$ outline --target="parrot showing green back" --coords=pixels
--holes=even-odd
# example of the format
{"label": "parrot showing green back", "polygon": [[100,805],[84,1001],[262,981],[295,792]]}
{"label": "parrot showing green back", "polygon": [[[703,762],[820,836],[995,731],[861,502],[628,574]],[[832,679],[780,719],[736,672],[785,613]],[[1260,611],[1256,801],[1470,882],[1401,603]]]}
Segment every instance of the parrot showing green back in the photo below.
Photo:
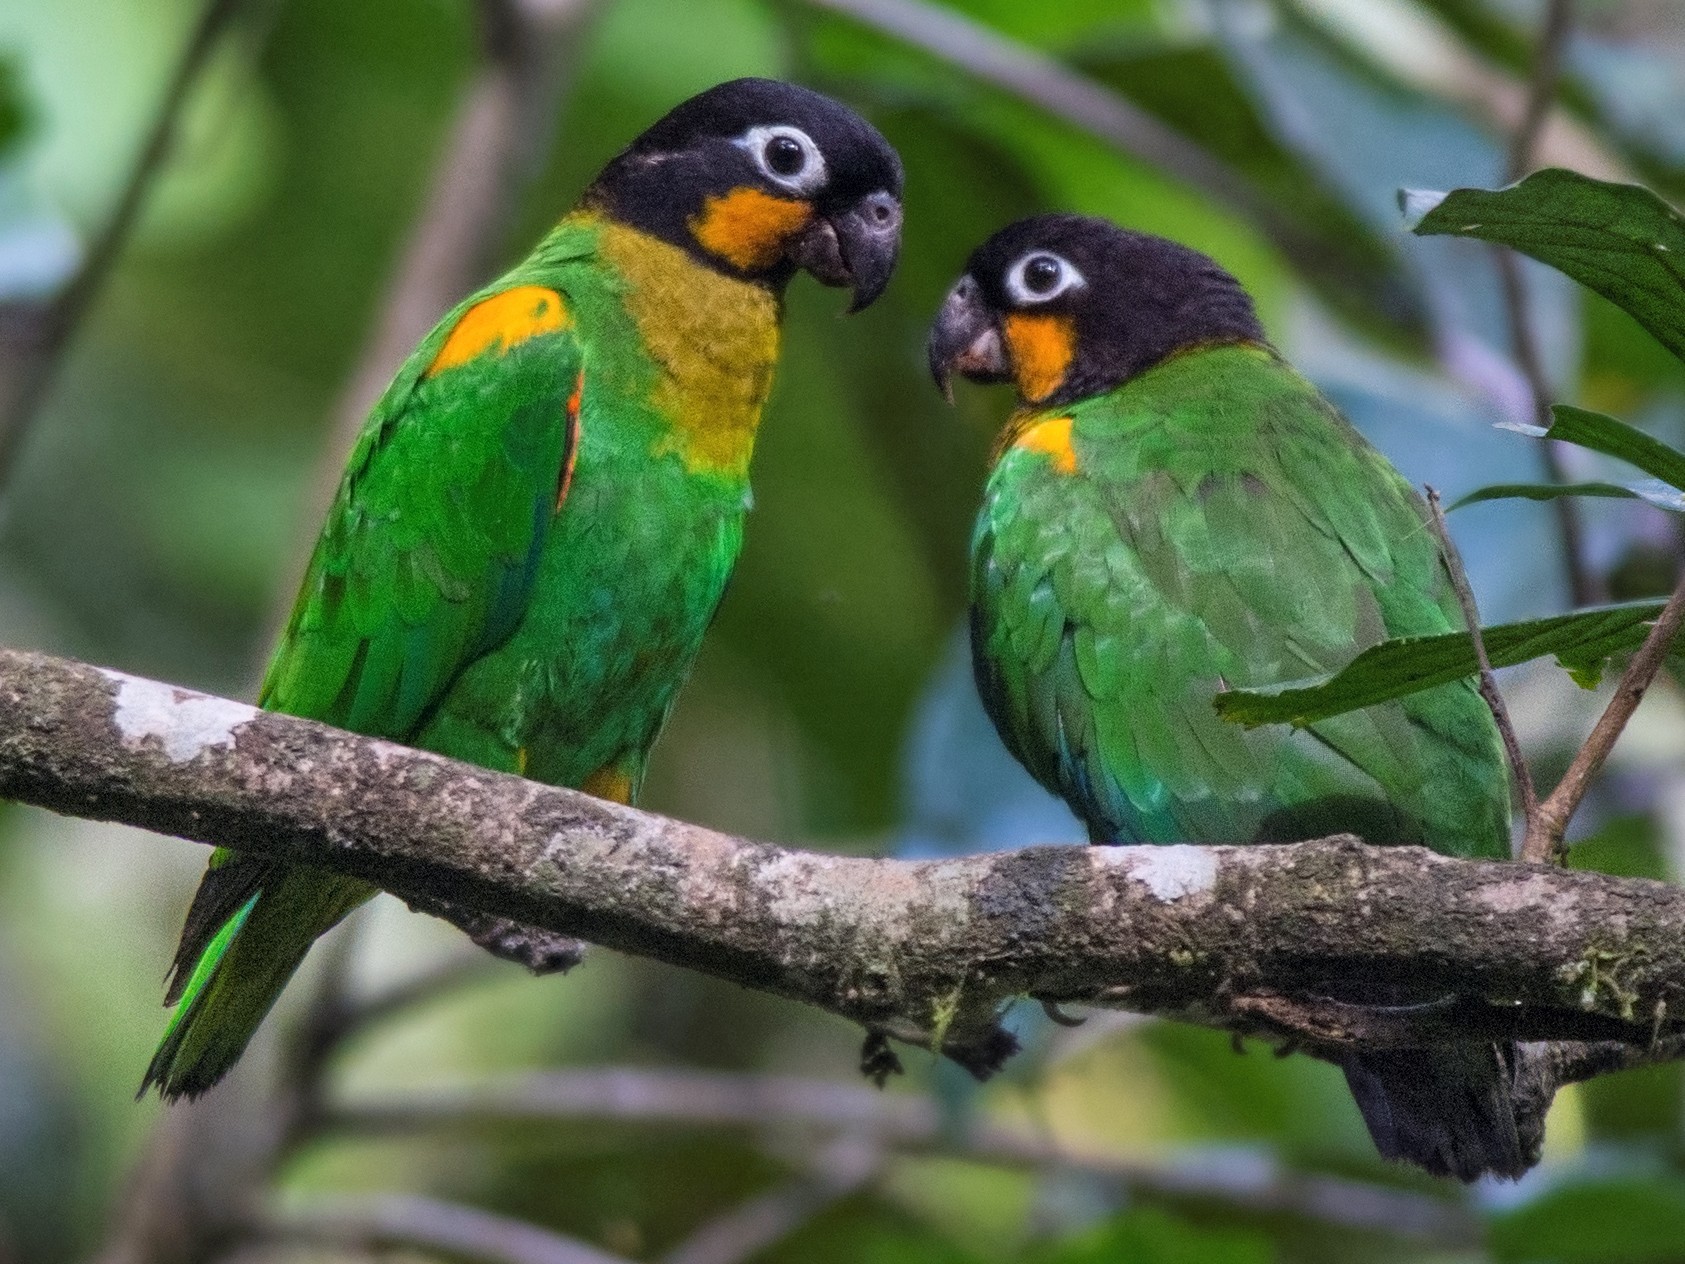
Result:
{"label": "parrot showing green back", "polygon": [[[973,539],[972,636],[975,673],[985,705],[1005,743],[1045,787],[1066,799],[1099,844],[1285,842],[1345,831],[1378,843],[1417,843],[1454,857],[1508,857],[1510,795],[1501,744],[1489,711],[1468,681],[1299,728],[1244,729],[1219,719],[1212,702],[1221,689],[1267,687],[1334,672],[1387,637],[1440,633],[1463,626],[1422,502],[1398,472],[1269,345],[1244,288],[1212,260],[1178,244],[1084,217],[1051,214],[1010,225],[977,249],[936,319],[929,346],[932,370],[945,390],[952,374],[1016,385],[1021,403],[1001,434]],[[1517,1118],[1512,1096],[1514,1049],[1477,1044],[1362,1054],[1344,1060],[1347,1079],[1380,1153],[1469,1181],[1485,1173],[1516,1177],[1536,1160],[1537,1128]]]}
{"label": "parrot showing green back", "polygon": [[[798,269],[854,291],[854,310],[872,302],[887,284],[900,245],[902,166],[883,136],[848,108],[809,90],[769,80],[734,80],[679,105],[615,158],[526,260],[448,313],[407,360],[364,424],[260,694],[260,705],[626,803],[635,801],[649,754],[728,582],[742,542],[752,446],[777,357],[784,287]],[[222,850],[215,853],[187,917],[165,1002],[178,1007],[144,1078],[167,1098],[202,1093],[230,1069],[315,938],[375,892],[373,886],[312,868]]]}

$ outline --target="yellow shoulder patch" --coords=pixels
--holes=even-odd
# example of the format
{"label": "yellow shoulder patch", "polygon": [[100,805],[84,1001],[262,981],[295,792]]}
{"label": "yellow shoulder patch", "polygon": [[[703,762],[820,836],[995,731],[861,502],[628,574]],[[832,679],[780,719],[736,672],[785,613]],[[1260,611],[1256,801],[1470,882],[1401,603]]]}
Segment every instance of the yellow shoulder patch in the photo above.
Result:
{"label": "yellow shoulder patch", "polygon": [[1019,391],[1026,402],[1035,403],[1053,394],[1063,382],[1075,353],[1075,336],[1073,323],[1068,316],[1015,314],[1006,317],[1003,323],[1005,337]]}
{"label": "yellow shoulder patch", "polygon": [[428,378],[487,353],[500,357],[531,337],[565,328],[571,321],[561,294],[546,287],[525,284],[487,298],[474,305],[460,318],[424,374]]}
{"label": "yellow shoulder patch", "polygon": [[1055,470],[1062,474],[1074,474],[1077,469],[1077,458],[1072,439],[1073,418],[1064,416],[1036,422],[1020,433],[1012,443],[1013,447],[1046,455],[1050,460]]}
{"label": "yellow shoulder patch", "polygon": [[695,240],[706,250],[744,272],[753,272],[770,267],[777,259],[790,235],[808,224],[814,212],[807,202],[776,197],[755,188],[740,188],[723,195],[705,199],[701,212],[688,222]]}

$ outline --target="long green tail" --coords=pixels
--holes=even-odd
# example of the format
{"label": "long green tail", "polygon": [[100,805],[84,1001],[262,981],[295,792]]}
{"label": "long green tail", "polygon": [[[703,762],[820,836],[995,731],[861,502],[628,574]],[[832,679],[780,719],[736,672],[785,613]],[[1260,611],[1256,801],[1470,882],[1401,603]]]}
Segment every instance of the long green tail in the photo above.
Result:
{"label": "long green tail", "polygon": [[174,1014],[148,1067],[138,1095],[155,1086],[166,1100],[198,1096],[219,1081],[234,1065],[317,937],[375,892],[368,884],[296,867],[276,874],[276,880],[249,896],[206,943],[181,991]]}

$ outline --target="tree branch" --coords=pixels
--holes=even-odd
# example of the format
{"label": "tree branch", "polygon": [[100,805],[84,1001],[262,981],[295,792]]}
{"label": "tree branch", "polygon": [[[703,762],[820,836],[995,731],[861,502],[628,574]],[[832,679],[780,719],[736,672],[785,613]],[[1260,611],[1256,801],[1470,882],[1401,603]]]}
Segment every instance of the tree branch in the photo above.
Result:
{"label": "tree branch", "polygon": [[1644,1046],[1685,1031],[1671,1016],[1685,1014],[1685,892],[1653,881],[1442,857],[1413,847],[1371,848],[1346,835],[1280,847],[1036,847],[934,863],[819,855],[756,843],[313,723],[43,655],[0,650],[0,795],[79,816],[117,821],[355,875],[448,918],[465,908],[690,968],[822,1008],[880,1035],[940,1050],[981,1076],[996,1070],[1015,1046],[997,1018],[1017,996],[1160,1013],[1243,1033],[1309,1042],[1315,1052],[1486,1039],[1609,1040]]}
{"label": "tree branch", "polygon": [[33,419],[45,397],[65,351],[103,289],[141,212],[147,195],[173,149],[180,116],[209,57],[240,8],[242,0],[207,0],[178,62],[156,114],[106,222],[68,283],[30,319],[21,315],[8,323],[6,345],[0,345],[0,490],[7,484]]}

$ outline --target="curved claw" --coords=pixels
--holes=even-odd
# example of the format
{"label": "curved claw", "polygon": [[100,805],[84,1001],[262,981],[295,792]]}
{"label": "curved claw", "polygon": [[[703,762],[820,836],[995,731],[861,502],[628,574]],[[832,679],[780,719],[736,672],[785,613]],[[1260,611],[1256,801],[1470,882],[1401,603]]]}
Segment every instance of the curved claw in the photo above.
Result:
{"label": "curved claw", "polygon": [[1055,1002],[1040,999],[1039,1003],[1044,1013],[1050,1021],[1062,1027],[1069,1028],[1080,1027],[1086,1023],[1086,1017],[1069,1015],[1060,1010]]}

